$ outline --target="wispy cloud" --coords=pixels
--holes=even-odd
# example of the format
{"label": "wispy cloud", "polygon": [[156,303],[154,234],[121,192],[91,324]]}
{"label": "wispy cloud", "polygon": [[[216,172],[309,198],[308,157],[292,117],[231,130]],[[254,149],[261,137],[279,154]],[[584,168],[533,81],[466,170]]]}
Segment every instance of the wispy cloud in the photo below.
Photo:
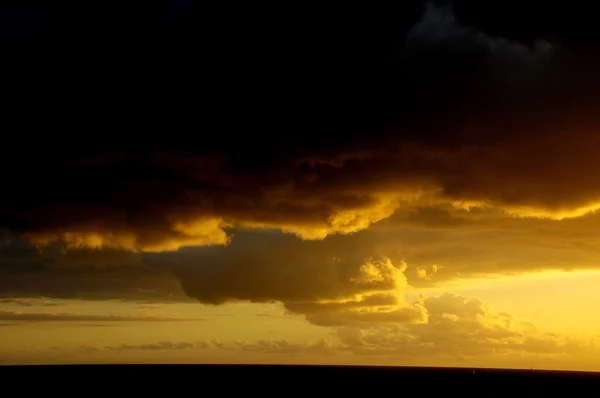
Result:
{"label": "wispy cloud", "polygon": [[68,321],[91,322],[99,321],[100,322],[107,322],[140,321],[144,322],[157,321],[166,321],[170,322],[179,321],[203,321],[203,318],[185,318],[161,316],[118,315],[83,314],[73,313],[52,313],[8,311],[0,311],[0,320],[7,321],[25,321],[32,322],[55,321]]}

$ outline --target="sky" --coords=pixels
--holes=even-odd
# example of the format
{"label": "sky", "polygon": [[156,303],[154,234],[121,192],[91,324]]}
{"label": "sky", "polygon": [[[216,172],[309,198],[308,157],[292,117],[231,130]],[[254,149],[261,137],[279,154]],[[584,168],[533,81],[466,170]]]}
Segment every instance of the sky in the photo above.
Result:
{"label": "sky", "polygon": [[1,53],[8,62],[2,77],[6,100],[0,163],[0,364],[129,363],[245,363],[446,366],[598,370],[600,307],[600,188],[594,172],[600,167],[597,28],[591,12],[572,2],[524,5],[515,1],[410,1],[380,7],[296,8],[197,6],[185,1],[153,0],[143,4],[91,1],[67,8],[28,0],[1,7]]}

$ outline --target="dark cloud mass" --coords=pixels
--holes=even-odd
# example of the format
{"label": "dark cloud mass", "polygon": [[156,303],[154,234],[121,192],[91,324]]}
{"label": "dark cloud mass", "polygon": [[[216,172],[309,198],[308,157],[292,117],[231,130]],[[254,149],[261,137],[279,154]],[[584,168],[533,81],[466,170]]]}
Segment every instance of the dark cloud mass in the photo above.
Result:
{"label": "dark cloud mass", "polygon": [[[92,61],[108,60],[124,48],[107,37],[104,47],[94,40],[94,18],[82,34],[81,42],[63,43],[56,62],[67,63],[68,50],[81,45],[89,59],[72,77],[61,71],[64,105],[49,99],[23,109],[40,109],[53,115],[38,118],[45,133],[36,144],[27,145],[21,132],[10,133],[2,156],[5,192],[0,209],[0,222],[18,233],[44,241],[60,235],[66,241],[159,250],[206,243],[228,243],[223,227],[231,225],[273,226],[307,237],[322,237],[327,234],[353,232],[391,214],[399,200],[431,192],[445,200],[491,204],[495,206],[558,213],[596,205],[600,192],[587,176],[598,166],[594,87],[596,75],[592,60],[575,51],[581,47],[548,24],[532,44],[495,30],[495,24],[472,3],[443,4],[408,2],[396,9],[363,11],[348,9],[340,11],[346,18],[308,18],[310,10],[285,18],[265,24],[260,10],[232,12],[228,33],[223,33],[221,10],[203,9],[191,18],[210,19],[198,32],[185,37],[166,22],[161,25],[171,40],[187,47],[176,54],[194,53],[194,61],[164,67],[163,73],[149,57],[167,54],[160,42],[152,52],[141,45],[136,55],[124,58],[123,66],[144,64],[152,72],[130,89],[129,77]],[[112,35],[135,36],[116,22]],[[49,40],[43,49],[60,51],[58,41]],[[168,73],[176,73],[180,79],[169,83]],[[210,44],[210,32],[222,41]],[[31,90],[50,92],[36,83]],[[304,34],[306,16],[312,30]],[[345,23],[360,17],[363,24]],[[97,87],[100,78],[109,80]]]}
{"label": "dark cloud mass", "polygon": [[[56,244],[38,249],[29,243],[18,238],[6,231],[2,231],[0,238],[0,296],[12,299],[7,302],[19,303],[23,305],[34,305],[33,301],[22,301],[21,298],[35,298],[46,297],[66,299],[155,301],[184,301],[188,298],[183,291],[180,282],[169,269],[164,266],[150,268],[139,260],[139,255],[126,251],[99,249],[83,249],[66,251],[61,245]],[[53,304],[42,301],[44,305]]]}
{"label": "dark cloud mass", "polygon": [[[193,298],[216,305],[229,300],[283,301],[288,310],[305,314],[316,324],[344,324],[399,319],[421,324],[427,316],[422,306],[405,304],[398,293],[407,284],[481,273],[565,266],[538,251],[508,252],[509,248],[546,248],[565,237],[569,239],[554,249],[580,266],[596,258],[598,248],[592,239],[575,235],[581,226],[594,235],[597,217],[589,212],[600,208],[600,187],[593,172],[600,167],[596,22],[580,3],[492,1],[407,1],[377,9],[368,7],[259,9],[256,5],[222,9],[214,5],[172,9],[158,0],[141,7],[93,1],[70,11],[32,1],[25,6],[3,7],[2,22],[9,35],[2,48],[7,65],[4,138],[0,151],[1,168],[0,225],[7,228],[0,239],[0,289],[5,297],[42,297],[179,300]],[[467,233],[480,247],[457,248]],[[25,33],[11,28],[15,20],[27,20]],[[375,314],[362,309],[374,306],[381,309]]]}

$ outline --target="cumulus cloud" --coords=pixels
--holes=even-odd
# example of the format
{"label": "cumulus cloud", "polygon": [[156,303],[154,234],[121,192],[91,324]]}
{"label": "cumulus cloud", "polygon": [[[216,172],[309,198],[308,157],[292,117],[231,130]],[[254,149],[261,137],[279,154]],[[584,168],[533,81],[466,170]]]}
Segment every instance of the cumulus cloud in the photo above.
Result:
{"label": "cumulus cloud", "polygon": [[399,357],[412,358],[422,356],[469,358],[480,356],[496,356],[525,355],[552,358],[558,356],[575,356],[598,349],[593,340],[585,341],[564,335],[543,333],[533,324],[520,319],[506,312],[492,313],[481,300],[459,296],[451,293],[446,293],[440,296],[426,297],[423,303],[429,314],[427,323],[416,324],[376,325],[360,328],[344,327],[338,329],[338,334],[345,349],[361,354],[378,355],[393,355]]}
{"label": "cumulus cloud", "polygon": [[288,311],[306,315],[311,322],[323,325],[346,323],[385,322],[385,317],[421,322],[427,318],[420,305],[406,302],[403,295],[411,287],[443,286],[450,281],[462,278],[494,276],[555,270],[596,269],[600,256],[596,242],[598,216],[593,214],[571,219],[558,220],[511,216],[505,212],[484,208],[462,209],[449,206],[425,207],[418,205],[403,209],[387,220],[357,234],[307,241],[273,231],[237,231],[227,247],[188,248],[173,252],[139,254],[136,262],[107,265],[102,255],[98,256],[98,266],[93,265],[94,252],[84,251],[87,259],[78,266],[65,266],[49,257],[41,257],[33,250],[0,261],[0,292],[5,299],[22,300],[38,297],[124,300],[150,302],[188,302],[197,300],[203,303],[220,304],[230,301],[247,300],[255,302],[282,301]]}
{"label": "cumulus cloud", "polygon": [[272,233],[249,234],[244,238],[234,239],[229,247],[223,248],[189,249],[175,253],[148,254],[144,259],[150,264],[169,264],[174,273],[179,277],[186,294],[204,303],[218,304],[234,300],[245,300],[255,302],[281,301],[289,312],[306,315],[308,320],[317,324],[329,325],[370,322],[382,322],[393,319],[409,322],[422,322],[425,316],[421,307],[405,302],[404,295],[408,285],[404,272],[406,264],[393,264],[389,258],[377,257],[368,249],[357,245],[352,249],[346,248],[343,241],[324,246],[321,242],[303,242],[291,236]]}
{"label": "cumulus cloud", "polygon": [[[598,212],[580,217],[559,220],[530,217],[513,217],[505,212],[487,208],[459,209],[441,206],[406,209],[394,215],[391,219],[364,232],[360,239],[378,243],[379,250],[388,254],[394,261],[405,260],[410,266],[406,274],[411,285],[425,286],[460,278],[511,275],[550,271],[595,270],[598,262],[597,232]],[[433,273],[433,264],[438,266]]]}
{"label": "cumulus cloud", "polygon": [[76,298],[91,300],[111,299],[160,302],[197,300],[203,303],[220,304],[230,301],[282,302],[287,311],[305,315],[310,322],[322,325],[357,324],[395,320],[405,322],[423,322],[426,317],[422,307],[405,301],[404,292],[409,288],[405,273],[407,266],[404,262],[394,263],[388,258],[374,250],[371,244],[364,245],[356,244],[349,250],[343,240],[326,241],[303,241],[293,236],[271,232],[240,232],[228,247],[190,248],[176,252],[144,253],[133,263],[92,266],[85,259],[95,254],[84,248],[83,253],[71,252],[81,265],[65,266],[47,257],[39,257],[39,251],[28,252],[19,258],[29,258],[36,266],[31,270],[3,271],[0,287],[3,296],[14,300],[30,297]]}

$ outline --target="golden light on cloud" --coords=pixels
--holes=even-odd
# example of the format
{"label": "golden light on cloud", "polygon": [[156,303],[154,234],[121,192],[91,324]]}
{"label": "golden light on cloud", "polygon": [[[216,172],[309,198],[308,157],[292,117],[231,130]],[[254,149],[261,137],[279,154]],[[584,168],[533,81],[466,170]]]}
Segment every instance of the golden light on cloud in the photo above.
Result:
{"label": "golden light on cloud", "polygon": [[600,202],[566,208],[550,209],[541,207],[525,206],[495,205],[488,201],[456,201],[451,204],[459,209],[470,211],[474,209],[497,209],[505,212],[509,215],[516,217],[546,218],[560,221],[564,219],[581,217],[590,214],[594,213],[600,209]]}
{"label": "golden light on cloud", "polygon": [[179,233],[179,236],[173,237],[170,241],[159,243],[149,246],[143,246],[139,249],[146,251],[173,251],[185,246],[225,245],[229,242],[229,238],[223,228],[229,225],[221,219],[216,218],[206,219],[192,220],[184,222],[173,223],[172,228],[174,232]]}
{"label": "golden light on cloud", "polygon": [[137,236],[132,232],[119,231],[115,233],[109,232],[65,232],[58,234],[45,233],[41,234],[27,234],[21,235],[38,246],[46,246],[58,242],[64,245],[65,250],[90,249],[119,249],[148,252],[174,251],[187,246],[226,245],[230,240],[224,229],[229,225],[219,218],[207,219],[194,219],[182,222],[174,222],[170,228],[170,236],[163,236],[158,232],[159,239],[153,239],[151,230],[147,232],[145,236]]}

